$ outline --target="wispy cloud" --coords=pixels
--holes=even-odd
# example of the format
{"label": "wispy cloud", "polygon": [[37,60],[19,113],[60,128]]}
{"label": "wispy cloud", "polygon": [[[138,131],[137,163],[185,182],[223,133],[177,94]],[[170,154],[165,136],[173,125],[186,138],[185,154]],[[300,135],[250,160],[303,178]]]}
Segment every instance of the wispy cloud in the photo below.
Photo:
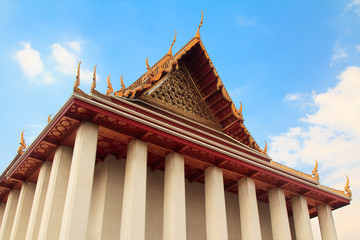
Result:
{"label": "wispy cloud", "polygon": [[[359,221],[360,211],[360,167],[359,163],[360,149],[360,94],[360,67],[349,67],[339,75],[339,81],[337,85],[323,93],[317,94],[313,94],[313,103],[317,109],[314,113],[308,113],[301,120],[304,126],[290,128],[288,132],[271,137],[271,141],[269,145],[269,154],[275,161],[279,161],[303,171],[305,166],[311,169],[314,164],[314,159],[319,160],[319,171],[321,183],[342,190],[346,180],[344,175],[348,174],[350,178],[353,194],[353,200],[351,206],[335,212],[335,217],[339,234],[344,239],[355,239],[358,229],[352,222]],[[350,224],[351,228],[347,227]]]}
{"label": "wispy cloud", "polygon": [[303,94],[297,93],[290,93],[286,95],[284,99],[286,101],[290,101],[288,102],[292,101],[295,101],[300,99],[302,95]]}
{"label": "wispy cloud", "polygon": [[[77,62],[80,60],[81,48],[82,50],[80,41],[69,41],[71,42],[59,43],[53,43],[51,46],[51,53],[41,53],[33,48],[29,43],[20,43],[23,48],[15,52],[14,58],[20,65],[24,73],[32,82],[36,82],[42,84],[47,84],[55,82],[57,80],[54,76],[62,77],[63,76],[70,76],[76,74]],[[89,84],[92,80],[92,71],[85,67],[82,67],[80,73],[82,82]],[[55,64],[51,66],[46,67],[43,62],[42,59],[43,56],[51,58]]]}
{"label": "wispy cloud", "polygon": [[255,21],[255,17],[250,17],[243,15],[237,15],[236,18],[236,23],[238,26],[253,27],[262,27]]}
{"label": "wispy cloud", "polygon": [[349,56],[346,52],[341,45],[339,41],[336,41],[333,50],[333,54],[330,60],[330,61],[329,65],[332,66],[337,63],[341,62],[345,59],[349,57]]}
{"label": "wispy cloud", "polygon": [[348,4],[344,11],[344,13],[350,10],[354,10],[352,11],[360,17],[360,0],[353,0],[352,2]]}
{"label": "wispy cloud", "polygon": [[239,88],[240,87],[238,87],[234,89],[230,89],[229,92],[230,97],[233,99],[237,99],[241,97],[245,92],[248,89],[249,85],[246,85]]}

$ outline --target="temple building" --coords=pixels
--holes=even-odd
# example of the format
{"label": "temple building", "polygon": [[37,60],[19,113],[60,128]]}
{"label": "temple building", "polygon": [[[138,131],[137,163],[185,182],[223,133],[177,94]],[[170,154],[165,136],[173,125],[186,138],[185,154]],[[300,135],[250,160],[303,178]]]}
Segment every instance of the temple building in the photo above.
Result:
{"label": "temple building", "polygon": [[21,133],[21,140],[17,155],[0,177],[0,239],[31,239],[38,240],[61,239],[182,240],[259,240],[278,239],[309,240],[314,238],[310,222],[311,218],[318,216],[322,239],[329,240],[338,239],[332,214],[334,210],[350,204],[351,196],[348,178],[343,191],[320,185],[316,162],[312,174],[303,173],[276,162],[267,155],[267,147],[261,149],[244,125],[242,110],[235,107],[200,38],[201,19],[196,35],[175,54],[171,51],[176,39],[176,34],[168,52],[152,67],[146,62],[147,71],[127,88],[121,78],[121,89],[114,92],[109,76],[107,93],[101,93],[96,90],[96,65],[90,93],[86,93],[80,89],[80,62],[72,95],[54,117],[48,120],[48,124],[30,146],[26,147],[24,132]]}

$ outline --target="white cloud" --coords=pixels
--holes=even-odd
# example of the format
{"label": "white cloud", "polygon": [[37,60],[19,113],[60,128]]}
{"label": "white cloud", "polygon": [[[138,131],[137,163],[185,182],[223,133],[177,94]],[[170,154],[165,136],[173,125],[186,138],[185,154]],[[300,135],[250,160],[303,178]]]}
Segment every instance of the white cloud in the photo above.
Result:
{"label": "white cloud", "polygon": [[[85,83],[88,84],[92,82],[93,76],[93,71],[92,71],[87,68],[81,68],[80,73],[80,79],[81,83]],[[97,73],[96,75],[96,79],[99,80],[100,78]]]}
{"label": "white cloud", "polygon": [[55,43],[51,46],[52,50],[52,58],[53,56],[55,63],[56,61],[56,70],[61,73],[65,75],[70,75],[76,73],[77,57],[74,52],[72,52],[67,49],[66,49],[61,45],[57,43]]}
{"label": "white cloud", "polygon": [[[81,45],[79,41],[70,41],[61,44],[59,43],[55,43],[51,45],[51,52],[50,56],[55,64],[47,67],[42,60],[42,55],[48,56],[48,54],[40,54],[40,52],[32,48],[32,46],[28,43],[20,43],[24,48],[15,52],[14,58],[20,65],[26,75],[31,81],[40,83],[45,84],[54,82],[56,80],[51,76],[56,76],[60,77],[65,76],[75,76],[77,69],[77,65],[80,59]],[[83,63],[80,72],[80,77],[81,83],[88,85],[92,82],[93,71],[88,69]],[[99,79],[98,74],[96,79]]]}
{"label": "white cloud", "polygon": [[71,42],[67,42],[66,45],[72,50],[76,53],[79,54],[81,51],[81,45],[79,41],[69,41]]}
{"label": "white cloud", "polygon": [[284,99],[286,101],[295,101],[301,98],[301,94],[299,93],[289,93],[291,94],[287,94]]}
{"label": "white cloud", "polygon": [[40,83],[45,84],[53,82],[53,79],[50,72],[45,71],[44,66],[44,65],[40,56],[40,53],[31,47],[30,43],[25,43],[23,42],[19,44],[21,44],[23,48],[15,52],[14,58],[20,65],[22,69],[26,76],[27,76],[32,80],[30,81],[35,81]]}
{"label": "white cloud", "polygon": [[236,22],[238,26],[256,27],[260,27],[260,25],[259,25],[255,22],[254,17],[249,17],[242,15],[237,15],[236,18]]}
{"label": "white cloud", "polygon": [[341,45],[339,41],[336,41],[333,50],[333,54],[330,61],[329,65],[332,66],[337,63],[341,62],[345,59],[349,57],[349,56],[345,51]]}
{"label": "white cloud", "polygon": [[[80,42],[76,41],[70,41],[72,42],[67,42],[63,44],[55,43],[52,46],[52,56],[56,64],[55,68],[60,74],[71,76],[75,74],[77,70],[77,65],[80,60],[79,54],[81,51],[81,47]],[[88,69],[88,68],[83,66],[83,63],[80,69],[80,79],[81,83],[88,84],[92,82],[93,75],[93,71]],[[99,76],[96,74],[96,76],[99,81]]]}
{"label": "white cloud", "polygon": [[305,126],[292,128],[286,133],[271,137],[271,141],[269,145],[269,155],[276,161],[282,162],[299,170],[310,169],[314,166],[314,159],[319,160],[319,171],[321,184],[322,184],[342,190],[346,182],[345,173],[350,177],[350,183],[353,194],[353,200],[350,206],[338,210],[334,212],[338,235],[342,239],[353,240],[358,239],[360,229],[353,224],[360,222],[360,142],[360,67],[349,67],[339,75],[339,84],[323,93],[317,94],[313,94],[313,103],[317,109],[314,113],[310,113],[305,116],[301,120]]}
{"label": "white cloud", "polygon": [[355,45],[356,48],[359,52],[360,50],[360,45]]}

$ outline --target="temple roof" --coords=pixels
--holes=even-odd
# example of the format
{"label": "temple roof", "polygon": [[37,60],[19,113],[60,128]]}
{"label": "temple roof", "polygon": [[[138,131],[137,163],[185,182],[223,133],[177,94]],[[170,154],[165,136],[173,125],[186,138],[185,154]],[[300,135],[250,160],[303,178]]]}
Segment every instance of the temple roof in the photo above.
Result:
{"label": "temple roof", "polygon": [[186,44],[173,56],[170,51],[151,67],[147,64],[147,71],[143,75],[127,88],[123,85],[121,90],[115,92],[115,96],[131,99],[139,99],[151,104],[163,107],[180,114],[186,116],[191,119],[212,127],[223,132],[237,141],[262,153],[266,154],[266,147],[263,151],[255,141],[245,126],[242,111],[242,105],[239,110],[235,106],[214,66],[200,38],[201,37],[194,37]]}
{"label": "temple roof", "polygon": [[36,182],[42,161],[51,161],[58,146],[63,145],[72,148],[75,141],[76,131],[83,120],[99,125],[99,134],[96,161],[102,161],[109,154],[113,154],[119,158],[125,158],[128,143],[134,139],[140,139],[148,143],[148,165],[153,169],[164,169],[164,157],[171,152],[178,152],[185,156],[185,176],[190,182],[195,181],[204,182],[204,170],[211,165],[223,168],[225,190],[236,193],[237,181],[243,177],[252,177],[255,181],[258,200],[267,202],[267,191],[275,186],[285,190],[288,211],[291,212],[290,198],[301,194],[307,198],[310,213],[312,217],[317,215],[316,206],[325,203],[336,209],[349,204],[351,199],[348,177],[344,190],[342,191],[320,185],[317,162],[312,174],[303,173],[273,161],[266,153],[266,144],[263,151],[257,144],[245,126],[241,108],[236,109],[201,40],[199,32],[200,25],[196,35],[173,56],[172,49],[175,38],[167,54],[151,67],[146,59],[147,71],[127,88],[121,80],[121,90],[114,92],[108,76],[108,89],[104,95],[96,90],[96,65],[90,95],[80,90],[80,62],[74,86],[74,93],[52,120],[48,117],[48,125],[29,147],[26,147],[22,131],[20,145],[17,155],[0,177],[0,201],[5,202],[11,189],[19,189],[23,181]]}

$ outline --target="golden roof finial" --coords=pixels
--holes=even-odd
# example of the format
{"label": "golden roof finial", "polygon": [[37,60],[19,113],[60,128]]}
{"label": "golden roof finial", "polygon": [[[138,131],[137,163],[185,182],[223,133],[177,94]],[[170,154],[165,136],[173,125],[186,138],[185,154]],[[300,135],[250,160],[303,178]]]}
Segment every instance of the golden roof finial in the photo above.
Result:
{"label": "golden roof finial", "polygon": [[125,90],[126,88],[126,87],[123,81],[123,76],[125,75],[122,75],[120,81],[121,79],[121,89],[119,90]]}
{"label": "golden roof finial", "polygon": [[316,162],[314,168],[312,172],[312,174],[315,178],[318,182],[319,181],[318,166],[318,161],[316,160],[314,161]]}
{"label": "golden roof finial", "polygon": [[241,115],[242,113],[243,106],[241,102],[241,101],[239,101],[240,105],[240,107],[238,111]]}
{"label": "golden roof finial", "polygon": [[195,38],[201,39],[200,38],[200,27],[202,26],[203,22],[203,12],[201,9],[202,15],[201,22],[200,23],[196,33]]}
{"label": "golden roof finial", "polygon": [[348,196],[351,197],[352,196],[352,192],[351,192],[349,183],[349,179],[347,175],[345,175],[347,179],[347,180],[346,184],[344,188]]}
{"label": "golden roof finial", "polygon": [[93,81],[91,87],[91,93],[94,93],[95,92],[96,84],[96,69],[97,65],[95,65],[93,75]]}
{"label": "golden roof finial", "polygon": [[110,77],[111,75],[112,74],[108,75],[107,80],[107,86],[108,88],[106,92],[106,95],[108,96],[112,95],[110,94],[114,92],[113,91],[112,85],[110,81]]}
{"label": "golden roof finial", "polygon": [[120,79],[121,83],[121,89],[115,92],[114,94],[115,96],[119,96],[121,97],[123,96],[126,89],[126,87],[123,81],[123,76],[125,75],[122,75]]}
{"label": "golden roof finial", "polygon": [[51,120],[51,118],[52,114],[51,113],[48,117],[48,124]]}
{"label": "golden roof finial", "polygon": [[21,133],[20,140],[20,146],[18,148],[17,153],[19,154],[23,154],[24,150],[25,148],[26,150],[26,146],[25,141],[23,135],[23,134],[25,130],[24,129]]}
{"label": "golden roof finial", "polygon": [[151,69],[148,62],[148,58],[146,58],[146,66],[147,70],[150,70]]}
{"label": "golden roof finial", "polygon": [[175,29],[175,36],[169,50],[167,54],[167,55],[172,56],[172,48],[176,40],[177,31]]}
{"label": "golden roof finial", "polygon": [[77,90],[80,84],[80,68],[81,60],[78,64],[76,79],[76,82],[75,80],[73,91],[76,92],[77,92]]}
{"label": "golden roof finial", "polygon": [[263,152],[266,156],[267,154],[267,143],[268,142],[264,141],[265,142],[265,146]]}

